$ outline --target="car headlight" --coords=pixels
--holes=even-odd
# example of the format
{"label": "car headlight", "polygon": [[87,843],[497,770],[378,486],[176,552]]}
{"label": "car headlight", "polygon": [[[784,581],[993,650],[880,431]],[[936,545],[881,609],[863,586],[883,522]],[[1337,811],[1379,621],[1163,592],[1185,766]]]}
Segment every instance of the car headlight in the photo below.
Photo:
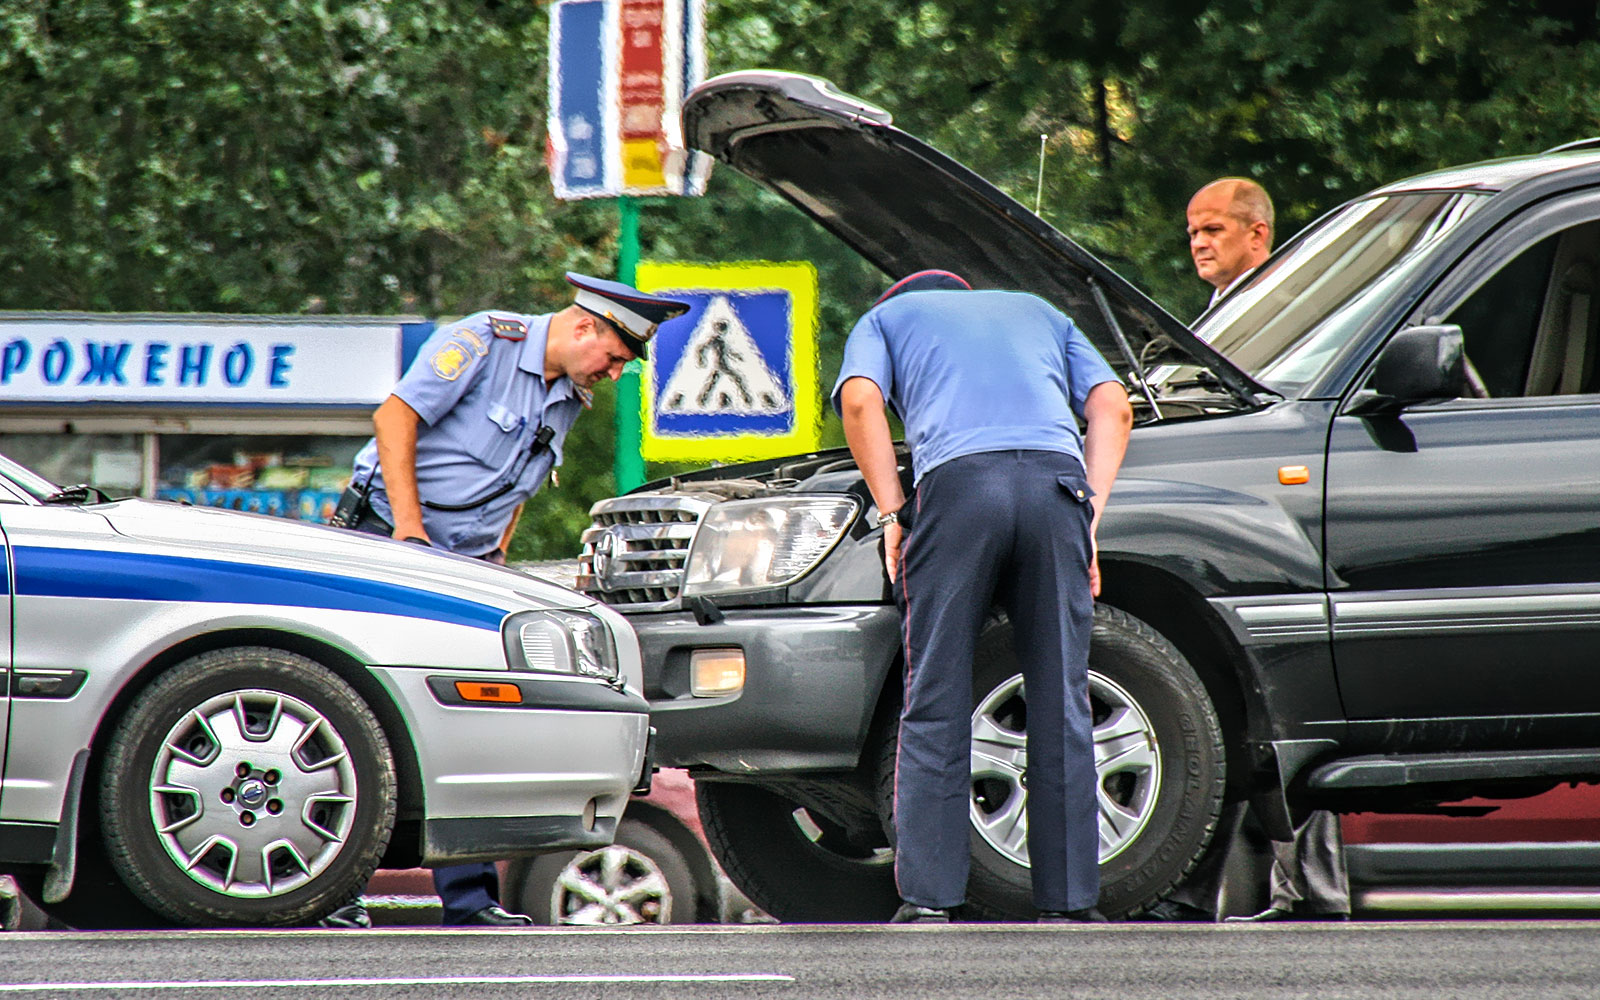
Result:
{"label": "car headlight", "polygon": [[840,539],[859,507],[854,497],[762,498],[716,504],[703,516],[688,555],[683,590],[684,596],[700,596],[783,586],[805,574],[819,562]]}
{"label": "car headlight", "polygon": [[600,618],[582,611],[564,610],[546,610],[519,613],[508,619],[503,632],[508,663],[514,669],[590,677],[612,682],[619,677],[619,664],[616,646],[610,629]]}

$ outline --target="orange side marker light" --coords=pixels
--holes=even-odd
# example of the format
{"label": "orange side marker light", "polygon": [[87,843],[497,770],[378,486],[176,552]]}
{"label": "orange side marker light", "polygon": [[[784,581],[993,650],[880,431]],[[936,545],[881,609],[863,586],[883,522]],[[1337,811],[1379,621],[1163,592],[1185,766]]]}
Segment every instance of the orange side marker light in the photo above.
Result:
{"label": "orange side marker light", "polygon": [[1278,479],[1281,485],[1300,485],[1307,484],[1310,480],[1309,467],[1302,465],[1282,466],[1278,468]]}
{"label": "orange side marker light", "polygon": [[514,684],[501,682],[491,683],[472,681],[455,681],[455,688],[460,697],[469,702],[479,702],[513,704],[520,703],[522,699],[520,688]]}

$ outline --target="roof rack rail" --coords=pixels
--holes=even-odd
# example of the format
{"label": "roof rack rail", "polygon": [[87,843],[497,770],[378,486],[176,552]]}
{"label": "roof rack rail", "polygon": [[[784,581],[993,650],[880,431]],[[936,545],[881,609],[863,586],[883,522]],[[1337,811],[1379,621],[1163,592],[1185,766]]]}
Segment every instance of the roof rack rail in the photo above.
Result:
{"label": "roof rack rail", "polygon": [[1562,144],[1542,151],[1540,155],[1546,155],[1556,153],[1590,149],[1600,149],[1600,137],[1589,137]]}

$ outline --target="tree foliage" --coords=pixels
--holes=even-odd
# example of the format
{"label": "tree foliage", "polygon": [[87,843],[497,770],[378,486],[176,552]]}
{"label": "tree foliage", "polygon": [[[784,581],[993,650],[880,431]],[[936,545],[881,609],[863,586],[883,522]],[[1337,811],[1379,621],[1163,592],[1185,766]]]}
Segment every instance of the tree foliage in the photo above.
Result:
{"label": "tree foliage", "polygon": [[[10,237],[0,244],[0,308],[135,311],[418,313],[444,318],[492,306],[539,310],[561,303],[563,269],[610,274],[616,249],[616,211],[608,202],[555,202],[544,166],[547,6],[498,0],[8,0],[0,10],[0,204]],[[1446,164],[1529,152],[1600,131],[1600,19],[1595,4],[1561,0],[1126,0],[709,0],[710,71],[762,66],[814,73],[893,111],[896,121],[1033,205],[1044,136],[1042,214],[1185,317],[1206,297],[1188,262],[1182,219],[1188,194],[1217,175],[1253,175],[1275,195],[1280,237],[1375,184]],[[886,281],[784,204],[729,171],[716,171],[706,198],[662,200],[646,206],[644,256],[659,260],[812,259],[823,278],[823,383],[828,384],[847,328]],[[603,394],[569,442],[562,487],[534,499],[514,553],[525,557],[570,555],[590,502],[611,492],[610,396]]]}

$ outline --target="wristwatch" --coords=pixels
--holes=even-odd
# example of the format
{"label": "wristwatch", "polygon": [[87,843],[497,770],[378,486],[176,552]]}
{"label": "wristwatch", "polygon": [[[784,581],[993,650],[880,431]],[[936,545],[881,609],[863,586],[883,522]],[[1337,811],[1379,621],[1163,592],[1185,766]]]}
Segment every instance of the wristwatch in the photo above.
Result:
{"label": "wristwatch", "polygon": [[897,510],[881,514],[876,518],[875,526],[881,528],[888,524],[899,524],[899,510]]}

